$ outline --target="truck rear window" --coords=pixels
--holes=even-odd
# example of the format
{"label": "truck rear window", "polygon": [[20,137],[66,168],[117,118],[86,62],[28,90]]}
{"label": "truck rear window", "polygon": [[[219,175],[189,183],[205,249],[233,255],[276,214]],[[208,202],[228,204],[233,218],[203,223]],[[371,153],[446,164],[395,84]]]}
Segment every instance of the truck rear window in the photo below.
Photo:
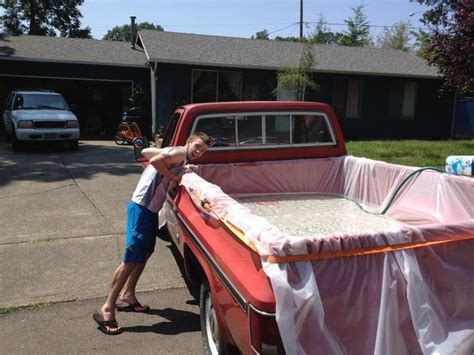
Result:
{"label": "truck rear window", "polygon": [[273,113],[260,113],[244,114],[246,113],[202,115],[197,118],[191,132],[202,131],[216,139],[216,144],[211,149],[213,150],[243,148],[259,146],[270,147],[292,145],[336,145],[335,135],[327,117],[323,112]]}

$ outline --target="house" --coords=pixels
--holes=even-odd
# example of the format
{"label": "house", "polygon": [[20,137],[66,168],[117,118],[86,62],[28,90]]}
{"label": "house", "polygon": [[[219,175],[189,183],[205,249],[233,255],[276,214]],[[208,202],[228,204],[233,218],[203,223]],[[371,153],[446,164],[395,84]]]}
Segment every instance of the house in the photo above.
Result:
{"label": "house", "polygon": [[152,98],[156,98],[156,123],[163,126],[175,107],[187,102],[221,101],[228,100],[275,100],[272,92],[276,85],[276,73],[280,68],[298,66],[303,51],[309,50],[315,59],[314,76],[320,90],[308,94],[306,99],[328,103],[334,108],[347,138],[449,138],[451,133],[454,101],[454,96],[439,97],[438,91],[441,82],[435,69],[427,64],[423,59],[399,50],[323,45],[308,46],[300,43],[199,35],[145,30],[138,33],[137,45],[144,49],[154,79],[151,83]]}
{"label": "house", "polygon": [[[333,106],[340,120],[345,136],[350,139],[397,138],[439,139],[451,137],[454,105],[454,95],[440,96],[438,90],[441,84],[435,69],[414,55],[399,50],[323,45],[308,45],[301,43],[273,41],[143,30],[139,31],[132,50],[129,43],[91,40],[28,36],[4,37],[0,40],[0,96],[7,87],[39,83],[49,83],[50,79],[58,81],[70,92],[69,102],[77,102],[75,95],[83,92],[82,102],[94,102],[94,92],[110,98],[105,106],[112,109],[115,96],[115,112],[120,111],[131,86],[138,85],[144,89],[145,102],[149,102],[148,132],[155,132],[167,123],[176,107],[191,102],[246,100],[276,100],[273,92],[277,82],[277,71],[284,67],[297,66],[304,51],[309,50],[315,59],[313,72],[320,89],[308,93],[304,99],[325,102]],[[84,90],[76,90],[81,83]]]}

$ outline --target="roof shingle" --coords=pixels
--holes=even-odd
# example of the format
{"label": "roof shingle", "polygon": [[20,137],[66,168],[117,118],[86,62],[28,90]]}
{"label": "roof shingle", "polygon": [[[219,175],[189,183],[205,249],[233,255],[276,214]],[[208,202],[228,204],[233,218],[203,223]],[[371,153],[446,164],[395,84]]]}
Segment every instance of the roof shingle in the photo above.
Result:
{"label": "roof shingle", "polygon": [[31,60],[54,62],[65,62],[110,65],[144,67],[147,58],[141,49],[134,50],[130,48],[130,42],[109,41],[86,39],[25,35],[22,36],[0,36],[0,59]]}
{"label": "roof shingle", "polygon": [[314,71],[321,72],[434,78],[438,77],[436,68],[429,66],[425,60],[400,50],[322,45],[308,45],[300,43],[269,40],[259,40],[228,37],[190,34],[148,30],[141,30],[138,37],[145,50],[131,49],[129,42],[109,41],[28,35],[18,36],[0,36],[0,59],[8,59],[126,66],[143,67],[147,60],[162,63],[169,63],[211,66],[278,70],[283,67],[297,66],[305,48],[310,48],[315,60]]}
{"label": "roof shingle", "polygon": [[142,30],[138,34],[149,60],[164,63],[176,63],[243,68],[270,69],[276,70],[286,66],[297,66],[305,48],[310,48],[315,60],[314,70],[318,72],[347,73],[357,74],[436,78],[438,77],[436,68],[429,66],[426,61],[412,54],[400,50],[326,45],[308,45],[301,43],[270,40],[262,40],[191,34],[146,30]]}

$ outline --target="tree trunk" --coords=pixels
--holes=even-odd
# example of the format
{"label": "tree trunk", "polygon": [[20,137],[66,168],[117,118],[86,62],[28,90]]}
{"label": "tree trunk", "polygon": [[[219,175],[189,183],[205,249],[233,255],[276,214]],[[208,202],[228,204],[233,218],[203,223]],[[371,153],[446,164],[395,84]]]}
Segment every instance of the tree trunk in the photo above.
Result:
{"label": "tree trunk", "polygon": [[40,29],[37,17],[38,8],[37,7],[37,2],[34,0],[30,0],[29,2],[28,0],[29,6],[29,17],[28,15],[29,21],[29,29],[28,34],[31,35],[42,35],[42,33],[40,33]]}

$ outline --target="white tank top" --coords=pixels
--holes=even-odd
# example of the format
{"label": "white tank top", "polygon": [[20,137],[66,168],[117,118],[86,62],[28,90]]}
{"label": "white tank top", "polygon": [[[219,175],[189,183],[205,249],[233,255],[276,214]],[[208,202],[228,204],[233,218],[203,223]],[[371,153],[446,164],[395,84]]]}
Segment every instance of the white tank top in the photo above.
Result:
{"label": "white tank top", "polygon": [[[165,201],[167,192],[170,182],[169,178],[163,177],[150,163],[144,171],[132,196],[132,201],[146,208],[152,212],[158,213]],[[185,155],[185,159],[181,165],[170,169],[171,172],[175,175],[179,175],[186,164],[186,153],[183,147],[169,147],[164,148],[165,152],[170,152],[174,149],[181,149]]]}

